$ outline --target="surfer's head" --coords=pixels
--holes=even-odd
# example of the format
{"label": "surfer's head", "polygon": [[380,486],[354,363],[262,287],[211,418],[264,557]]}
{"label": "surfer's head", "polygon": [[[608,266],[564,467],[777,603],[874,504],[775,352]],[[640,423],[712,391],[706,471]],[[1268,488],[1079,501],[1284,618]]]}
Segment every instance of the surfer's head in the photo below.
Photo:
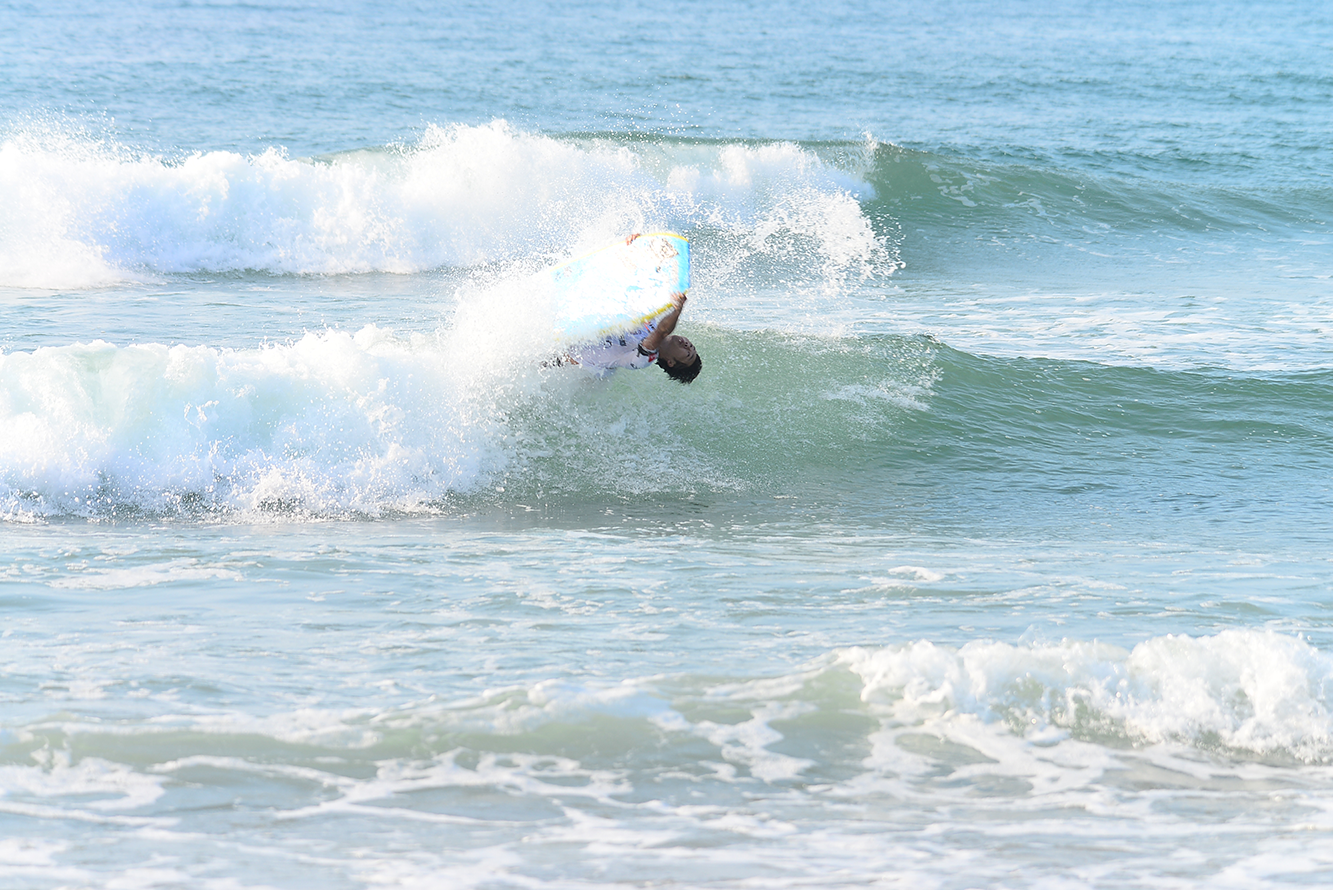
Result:
{"label": "surfer's head", "polygon": [[682,383],[691,383],[701,371],[702,363],[701,357],[696,355],[693,362],[687,365],[678,364],[672,365],[665,363],[659,363],[665,372],[674,379]]}
{"label": "surfer's head", "polygon": [[687,338],[677,335],[665,338],[659,349],[657,362],[669,376],[682,383],[691,383],[701,371],[702,361],[694,346]]}

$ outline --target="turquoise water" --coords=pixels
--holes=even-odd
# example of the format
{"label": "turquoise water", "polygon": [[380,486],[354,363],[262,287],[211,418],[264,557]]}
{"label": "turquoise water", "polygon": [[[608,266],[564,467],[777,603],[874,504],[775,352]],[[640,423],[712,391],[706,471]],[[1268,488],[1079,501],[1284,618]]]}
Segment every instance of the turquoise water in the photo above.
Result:
{"label": "turquoise water", "polygon": [[[0,885],[18,888],[1154,887],[1319,885],[1333,880],[1333,232],[1333,16],[1321,3],[701,5],[167,3],[0,4]],[[599,381],[540,363],[556,345],[526,283],[535,271],[633,232],[663,229],[690,238],[695,283],[681,330],[701,349],[705,371],[689,388],[649,370]]]}

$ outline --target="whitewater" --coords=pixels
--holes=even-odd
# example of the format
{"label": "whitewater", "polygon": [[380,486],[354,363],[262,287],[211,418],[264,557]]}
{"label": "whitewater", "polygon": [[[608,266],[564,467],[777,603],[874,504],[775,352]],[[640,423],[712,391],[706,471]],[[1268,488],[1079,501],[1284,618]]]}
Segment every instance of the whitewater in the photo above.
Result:
{"label": "whitewater", "polygon": [[[1020,3],[707,5],[330,3],[0,3],[0,886],[20,888],[279,888],[1280,887],[1333,881],[1333,232],[1333,17],[1317,2],[1031,5]],[[686,387],[651,369],[598,379],[546,361],[561,349],[533,274],[634,232],[662,230],[690,238],[694,284],[681,328],[704,356],[703,374]]]}

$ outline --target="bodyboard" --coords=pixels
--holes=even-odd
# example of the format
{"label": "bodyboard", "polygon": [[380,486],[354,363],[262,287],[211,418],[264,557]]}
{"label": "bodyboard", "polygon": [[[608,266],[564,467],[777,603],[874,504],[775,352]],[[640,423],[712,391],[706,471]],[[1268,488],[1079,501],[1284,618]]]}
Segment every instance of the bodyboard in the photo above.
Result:
{"label": "bodyboard", "polygon": [[552,292],[556,336],[563,343],[588,342],[631,329],[662,315],[672,308],[672,294],[688,291],[690,284],[689,242],[675,233],[651,233],[624,240],[541,272]]}

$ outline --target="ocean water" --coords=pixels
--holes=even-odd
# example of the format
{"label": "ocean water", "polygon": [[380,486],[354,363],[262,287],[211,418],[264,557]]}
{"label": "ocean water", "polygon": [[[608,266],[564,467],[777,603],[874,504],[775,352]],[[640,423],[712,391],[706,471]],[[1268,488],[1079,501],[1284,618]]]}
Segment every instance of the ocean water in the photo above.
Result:
{"label": "ocean water", "polygon": [[[1333,884],[1333,10],[1316,0],[865,3],[463,3],[186,0],[0,3],[0,886],[22,890],[204,888],[1254,888]],[[691,238],[695,286],[681,327],[704,355],[703,375],[687,388],[650,369],[599,380],[541,363],[556,347],[526,282],[534,271],[633,232],[661,229]]]}

